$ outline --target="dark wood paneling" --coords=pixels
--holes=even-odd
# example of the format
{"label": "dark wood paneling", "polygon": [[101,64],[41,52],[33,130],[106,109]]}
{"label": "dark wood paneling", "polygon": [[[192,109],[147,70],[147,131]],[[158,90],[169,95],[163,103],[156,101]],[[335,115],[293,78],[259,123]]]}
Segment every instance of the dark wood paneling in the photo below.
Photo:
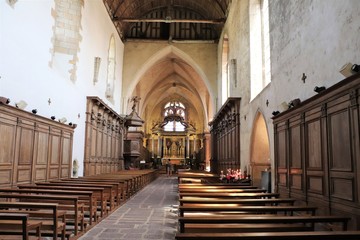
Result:
{"label": "dark wood paneling", "polygon": [[[240,102],[241,98],[228,98],[228,99],[221,108],[215,116],[213,121],[210,123],[211,131],[210,129],[212,144],[211,151],[211,171],[218,174],[222,171],[226,172],[227,168],[237,169],[241,169],[240,162]],[[242,168],[244,171],[245,167]]]}
{"label": "dark wood paneling", "polygon": [[125,119],[121,117],[101,100],[97,97],[87,97],[87,111],[85,143],[84,166],[84,174],[85,176],[103,173],[108,173],[120,170],[123,168],[123,150],[121,146],[125,130],[124,123],[125,123]]}
{"label": "dark wood paneling", "polygon": [[319,207],[321,212],[327,213],[342,212],[352,216],[353,221],[350,225],[359,226],[360,222],[356,222],[360,217],[360,157],[359,108],[360,74],[348,78],[329,88],[324,92],[304,101],[298,106],[290,109],[274,117],[274,137],[276,188],[285,196],[295,197],[310,204],[314,204]]}

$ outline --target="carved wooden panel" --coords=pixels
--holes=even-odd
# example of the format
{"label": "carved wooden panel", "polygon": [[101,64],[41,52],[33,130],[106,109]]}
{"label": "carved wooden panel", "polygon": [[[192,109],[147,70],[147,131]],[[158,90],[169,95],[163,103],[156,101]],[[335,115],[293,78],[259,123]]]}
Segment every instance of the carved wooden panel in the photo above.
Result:
{"label": "carved wooden panel", "polygon": [[125,119],[121,117],[101,100],[97,97],[87,97],[87,110],[85,144],[84,167],[84,175],[91,175],[116,171],[122,169],[123,163],[123,150],[121,146],[123,139],[124,125]]}
{"label": "carved wooden panel", "polygon": [[66,154],[68,161],[63,163],[63,171],[69,175],[71,168],[71,164],[72,146],[67,148],[68,152],[61,152],[62,144],[61,138],[62,138],[61,132],[67,134],[68,138],[72,139],[74,128],[46,118],[25,111],[5,104],[0,104],[0,187],[10,187],[25,183],[32,183],[36,181],[45,181],[51,179],[59,179],[59,167],[62,156]]}
{"label": "carved wooden panel", "polygon": [[305,127],[306,135],[306,139],[305,143],[308,150],[307,156],[306,156],[308,168],[313,169],[323,169],[321,149],[322,149],[321,144],[321,129],[320,120],[316,120],[318,121],[312,121],[306,124],[306,129]]}
{"label": "carved wooden panel", "polygon": [[[211,171],[215,173],[220,173],[221,170],[225,171],[229,168],[236,169],[241,168],[240,163],[240,102],[241,98],[228,98],[228,99],[221,108],[215,116],[213,121],[210,123],[211,127],[212,144],[211,151],[212,151],[211,156],[212,156],[211,163]],[[246,168],[242,167],[243,171]]]}
{"label": "carved wooden panel", "polygon": [[349,116],[348,111],[343,111],[338,113],[329,115],[328,119],[330,127],[329,131],[330,137],[329,142],[331,151],[330,154],[330,168],[334,170],[351,171],[352,169],[351,144],[351,137]]}
{"label": "carved wooden panel", "polygon": [[309,176],[307,181],[308,187],[309,192],[311,192],[319,194],[324,194],[323,176]]}
{"label": "carved wooden panel", "polygon": [[[320,94],[302,102],[299,106],[292,108],[274,117],[275,157],[276,187],[284,195],[298,198],[319,207],[320,212],[326,213],[341,212],[352,217],[351,226],[360,226],[360,132],[359,103],[360,75],[358,74],[341,81]],[[286,167],[289,169],[289,188],[284,187],[286,180]],[[304,182],[301,178],[307,179]]]}

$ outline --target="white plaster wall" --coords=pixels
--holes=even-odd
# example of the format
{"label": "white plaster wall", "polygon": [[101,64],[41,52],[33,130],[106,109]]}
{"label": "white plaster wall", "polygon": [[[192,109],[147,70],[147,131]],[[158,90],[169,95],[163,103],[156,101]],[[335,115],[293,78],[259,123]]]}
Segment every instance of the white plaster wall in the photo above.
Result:
{"label": "white plaster wall", "polygon": [[[84,6],[82,10],[82,18],[80,50],[78,54],[77,71],[77,81],[72,83],[68,72],[69,66],[65,60],[69,57],[65,55],[57,55],[54,60],[54,64],[50,68],[49,63],[51,59],[50,49],[52,48],[51,41],[53,34],[52,28],[54,24],[54,19],[51,15],[52,8],[54,8],[54,0],[19,0],[12,8],[4,1],[0,1],[0,96],[11,98],[11,105],[22,99],[29,103],[25,110],[30,111],[36,107],[38,114],[47,117],[54,115],[58,118],[66,117],[68,121],[78,124],[74,134],[73,159],[79,159],[79,175],[82,175],[83,167],[85,128],[86,96],[95,95],[101,98],[117,112],[121,111],[120,106],[122,77],[123,45],[115,29],[108,16],[102,1],[92,0],[84,1]],[[108,102],[105,97],[107,67],[107,56],[111,34],[115,35],[117,56],[116,63],[116,78],[114,96],[114,102]],[[94,57],[102,57],[99,75],[99,81],[95,86],[93,82]],[[50,97],[51,105],[47,104]]]}
{"label": "white plaster wall", "polygon": [[[272,0],[269,7],[270,13],[271,82],[257,97],[250,102],[250,76],[249,71],[250,67],[249,54],[249,26],[248,1],[232,1],[232,7],[224,30],[229,35],[230,51],[230,58],[238,58],[238,74],[241,86],[240,94],[242,98],[241,111],[241,163],[245,167],[250,158],[251,133],[257,111],[261,111],[264,115],[270,142],[271,160],[273,165],[274,153],[272,111],[277,110],[282,111],[281,102],[288,102],[293,99],[298,98],[305,100],[316,94],[313,90],[315,86],[323,86],[330,87],[344,78],[338,71],[346,62],[360,63],[359,51],[360,47],[360,14],[360,4],[358,0],[345,0],[341,1],[335,0],[306,0],[300,1],[278,0]],[[301,79],[304,72],[307,78],[304,84]],[[218,54],[218,61],[221,62],[221,50]],[[219,72],[218,81],[222,78]],[[270,106],[265,105],[267,99]],[[220,40],[219,49],[222,44]]]}

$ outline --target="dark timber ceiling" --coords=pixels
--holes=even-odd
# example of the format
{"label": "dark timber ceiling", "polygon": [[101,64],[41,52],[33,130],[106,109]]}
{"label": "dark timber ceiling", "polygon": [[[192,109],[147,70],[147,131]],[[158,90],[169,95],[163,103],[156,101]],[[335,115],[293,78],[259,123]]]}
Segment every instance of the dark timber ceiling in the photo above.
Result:
{"label": "dark timber ceiling", "polygon": [[228,7],[231,0],[103,0],[110,17],[114,24],[122,40],[133,39],[170,40],[218,40],[227,16]]}

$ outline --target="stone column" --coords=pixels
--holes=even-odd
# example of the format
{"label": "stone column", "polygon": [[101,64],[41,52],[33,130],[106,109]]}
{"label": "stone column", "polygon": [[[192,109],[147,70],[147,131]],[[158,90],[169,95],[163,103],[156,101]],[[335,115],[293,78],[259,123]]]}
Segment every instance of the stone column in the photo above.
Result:
{"label": "stone column", "polygon": [[155,140],[154,142],[154,137],[155,136],[151,135],[151,139],[152,145],[151,149],[152,153],[152,158],[154,158],[154,146]]}
{"label": "stone column", "polygon": [[190,146],[190,142],[189,135],[186,135],[186,158],[189,158]]}

